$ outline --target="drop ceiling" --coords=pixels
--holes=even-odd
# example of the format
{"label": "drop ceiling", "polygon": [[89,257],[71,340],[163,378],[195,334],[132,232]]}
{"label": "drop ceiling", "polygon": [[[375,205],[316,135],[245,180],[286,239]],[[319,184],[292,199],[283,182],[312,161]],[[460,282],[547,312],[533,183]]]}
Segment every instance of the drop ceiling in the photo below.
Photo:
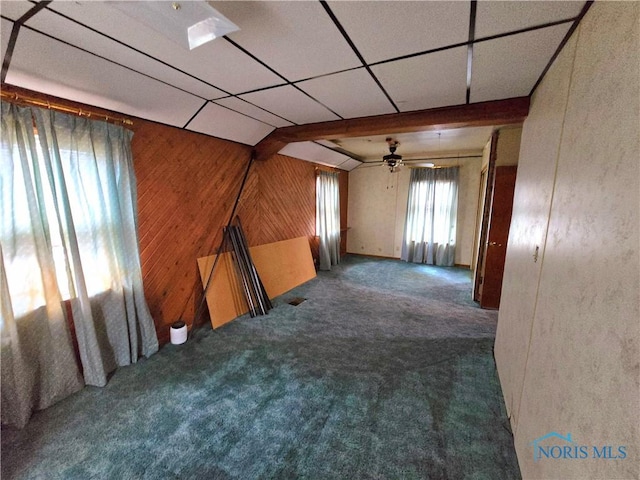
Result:
{"label": "drop ceiling", "polygon": [[471,127],[465,128],[394,134],[388,135],[377,135],[362,137],[348,137],[330,141],[339,148],[351,152],[358,156],[360,160],[366,163],[381,161],[383,156],[388,154],[389,150],[386,138],[391,137],[398,142],[396,153],[402,155],[404,160],[419,159],[444,156],[451,157],[471,155],[475,156],[481,153],[493,131],[495,127]]}
{"label": "drop ceiling", "polygon": [[[217,1],[209,3],[241,29],[189,51],[152,28],[131,18],[105,1],[46,2],[0,1],[3,82],[75,101],[253,146],[279,127],[404,112],[525,96],[532,92],[585,7],[583,1],[314,1]],[[369,154],[350,152],[349,141],[343,141],[341,154],[332,150],[334,142],[313,142],[285,147],[284,153],[350,170]],[[402,142],[424,150],[434,148],[432,132]],[[466,150],[462,143],[451,149]],[[162,2],[170,10],[172,2]]]}

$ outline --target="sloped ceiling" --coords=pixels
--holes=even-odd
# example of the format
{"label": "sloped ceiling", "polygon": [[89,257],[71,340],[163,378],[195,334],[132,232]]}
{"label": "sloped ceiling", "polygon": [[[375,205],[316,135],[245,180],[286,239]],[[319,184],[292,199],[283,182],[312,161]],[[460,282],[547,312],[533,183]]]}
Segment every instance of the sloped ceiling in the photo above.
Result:
{"label": "sloped ceiling", "polygon": [[[574,23],[578,22],[586,2],[578,1],[264,1],[229,1],[209,3],[241,29],[189,51],[152,28],[127,16],[106,1],[56,1],[49,2],[1,1],[2,82],[253,146],[275,129],[288,126],[481,102],[530,95]],[[325,163],[351,170],[359,162],[331,151]],[[289,148],[302,156],[319,157],[327,142]],[[170,11],[172,2],[162,2]]]}

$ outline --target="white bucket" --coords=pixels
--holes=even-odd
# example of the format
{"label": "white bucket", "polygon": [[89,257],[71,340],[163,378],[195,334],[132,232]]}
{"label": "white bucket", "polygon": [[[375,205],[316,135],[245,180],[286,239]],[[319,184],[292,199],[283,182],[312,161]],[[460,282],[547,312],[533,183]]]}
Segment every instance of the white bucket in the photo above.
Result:
{"label": "white bucket", "polygon": [[171,343],[175,345],[182,344],[186,342],[188,333],[186,324],[182,321],[178,321],[171,324],[170,335]]}

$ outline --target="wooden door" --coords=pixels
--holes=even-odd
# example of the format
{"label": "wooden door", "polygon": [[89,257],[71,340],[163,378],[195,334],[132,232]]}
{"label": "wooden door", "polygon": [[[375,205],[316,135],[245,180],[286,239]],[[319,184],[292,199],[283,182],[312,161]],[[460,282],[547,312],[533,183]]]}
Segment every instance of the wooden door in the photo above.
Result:
{"label": "wooden door", "polygon": [[481,308],[495,309],[499,308],[510,223],[511,221],[517,166],[502,166],[495,168],[494,180],[489,217],[488,230],[480,272],[479,300]]}
{"label": "wooden door", "polygon": [[491,202],[493,191],[495,168],[497,157],[497,148],[499,136],[499,131],[494,131],[490,140],[490,149],[489,158],[486,170],[483,170],[481,177],[481,199],[479,223],[479,227],[475,243],[476,250],[476,260],[474,263],[474,280],[472,294],[473,300],[479,302],[480,298],[482,273],[482,269],[484,262],[485,247],[489,225]]}
{"label": "wooden door", "polygon": [[474,239],[474,250],[475,255],[473,261],[474,282],[472,292],[472,297],[474,301],[479,302],[481,283],[480,285],[481,273],[481,268],[484,256],[484,246],[483,239],[486,239],[486,232],[487,226],[484,221],[485,217],[485,212],[484,208],[485,202],[489,202],[490,199],[487,199],[488,177],[488,167],[481,171],[480,187],[476,220],[476,235]]}

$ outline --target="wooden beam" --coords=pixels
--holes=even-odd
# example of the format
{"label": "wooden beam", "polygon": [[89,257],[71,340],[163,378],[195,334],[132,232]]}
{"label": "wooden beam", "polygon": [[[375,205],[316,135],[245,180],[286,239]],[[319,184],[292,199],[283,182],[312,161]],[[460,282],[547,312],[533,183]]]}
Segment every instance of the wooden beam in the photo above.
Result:
{"label": "wooden beam", "polygon": [[255,146],[256,160],[266,160],[289,143],[324,139],[328,140],[340,138],[391,134],[422,131],[521,123],[528,116],[530,97],[519,97],[509,99],[448,107],[333,121],[278,128]]}
{"label": "wooden beam", "polygon": [[254,159],[257,161],[262,161],[266,160],[286,146],[289,142],[278,138],[275,134],[278,130],[278,128],[258,143],[254,148]]}

